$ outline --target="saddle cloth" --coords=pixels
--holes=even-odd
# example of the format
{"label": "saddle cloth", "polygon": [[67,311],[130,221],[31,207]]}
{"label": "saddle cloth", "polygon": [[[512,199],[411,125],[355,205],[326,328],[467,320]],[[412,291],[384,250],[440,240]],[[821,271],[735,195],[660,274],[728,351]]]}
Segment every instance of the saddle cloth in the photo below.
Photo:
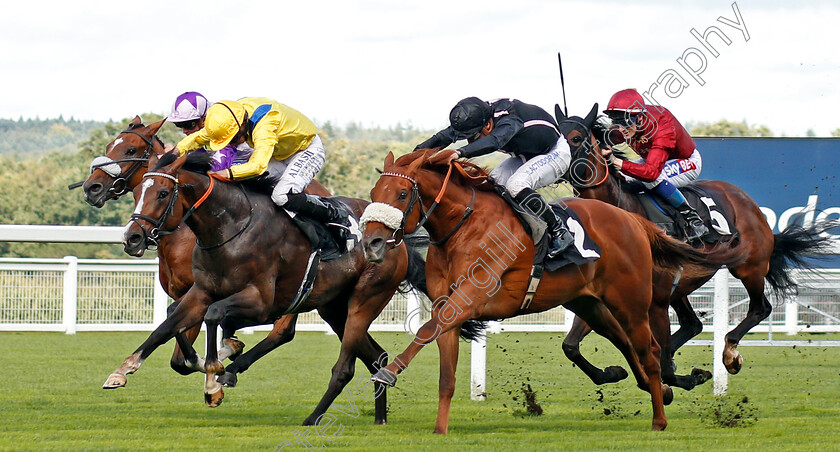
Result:
{"label": "saddle cloth", "polygon": [[[715,199],[699,186],[691,184],[680,189],[691,206],[695,208],[709,231],[702,239],[705,243],[714,244],[730,242],[734,245],[738,243],[739,237],[738,232],[726,213],[719,205]],[[671,205],[645,192],[635,194],[645,209],[647,218],[673,237],[684,240],[686,225],[683,216]]]}

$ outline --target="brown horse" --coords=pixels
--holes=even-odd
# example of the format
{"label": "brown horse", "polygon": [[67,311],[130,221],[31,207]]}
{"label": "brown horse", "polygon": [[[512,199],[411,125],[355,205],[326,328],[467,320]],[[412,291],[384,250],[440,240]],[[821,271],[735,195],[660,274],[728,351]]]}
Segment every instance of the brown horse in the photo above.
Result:
{"label": "brown horse", "polygon": [[[145,174],[143,183],[134,190],[139,202],[124,234],[125,252],[140,255],[147,244],[146,236],[151,228],[174,228],[183,221],[196,234],[197,244],[193,254],[194,283],[175,309],[140,348],[146,354],[176,334],[204,321],[207,333],[205,365],[205,402],[215,407],[223,400],[223,391],[215,376],[225,371],[218,358],[216,327],[224,320],[231,320],[238,327],[265,324],[285,315],[316,309],[342,338],[340,356],[333,369],[328,389],[313,412],[303,423],[315,424],[354,375],[356,357],[360,358],[372,373],[388,360],[385,352],[367,333],[368,326],[380,313],[407,275],[422,275],[423,260],[400,245],[379,264],[367,263],[360,246],[338,259],[318,264],[318,275],[310,291],[300,291],[312,254],[312,247],[302,231],[284,210],[275,206],[269,197],[249,190],[242,185],[216,181],[205,174],[209,170],[210,158],[207,154],[191,154],[182,158],[171,152],[161,157],[154,170]],[[383,424],[386,418],[385,387],[376,386],[375,421]],[[336,198],[358,216],[368,203],[360,199]],[[123,365],[137,369],[145,356],[135,353]]]}
{"label": "brown horse", "polygon": [[504,200],[493,192],[485,172],[471,163],[436,164],[440,157],[429,160],[430,150],[418,150],[395,161],[392,153],[386,157],[384,171],[371,193],[372,209],[378,209],[381,220],[367,222],[363,244],[370,259],[382,254],[397,237],[425,224],[434,245],[428,251],[426,272],[429,292],[434,300],[432,319],[419,329],[413,342],[389,364],[374,375],[373,380],[392,385],[424,345],[437,339],[440,353],[440,389],[436,433],[447,433],[458,355],[457,328],[467,320],[502,319],[546,310],[562,304],[583,318],[621,351],[631,368],[640,388],[650,393],[653,410],[653,430],[663,430],[667,424],[663,403],[672,397],[671,389],[660,383],[659,345],[651,334],[648,317],[652,297],[654,268],[674,274],[682,264],[690,274],[695,263],[705,259],[698,251],[665,235],[656,226],[640,217],[600,202],[575,199],[568,204],[579,216],[586,231],[602,248],[601,258],[580,266],[569,265],[544,275],[530,304],[524,303],[535,252],[531,239]]}
{"label": "brown horse", "polygon": [[[733,184],[721,181],[699,180],[694,183],[705,190],[732,221],[739,234],[739,241],[733,241],[732,246],[712,247],[705,245],[705,249],[713,259],[720,253],[740,255],[740,263],[729,267],[730,273],[742,282],[748,293],[750,300],[746,317],[727,335],[722,360],[728,371],[734,375],[741,369],[743,358],[735,348],[746,333],[770,315],[772,306],[765,295],[765,279],[777,295],[781,296],[796,289],[796,284],[789,273],[793,267],[808,268],[805,256],[822,252],[832,247],[832,241],[822,233],[837,226],[829,222],[808,228],[790,227],[784,231],[774,235],[759,207],[745,192]],[[586,118],[567,117],[559,107],[555,106],[555,114],[571,148],[572,160],[569,177],[582,198],[597,199],[643,216],[645,211],[633,189],[613,171],[601,154],[600,143],[608,142],[607,131],[594,125],[599,105],[595,104]],[[682,278],[676,288],[663,300],[659,300],[657,304],[672,305],[679,319],[680,327],[669,340],[662,341],[663,351],[670,359],[676,350],[702,331],[702,324],[688,301],[688,295],[709,280],[715,274],[710,267],[708,272]],[[575,359],[595,382],[600,372],[579,355],[579,342],[590,330],[583,320],[575,319],[575,323],[564,341],[564,351]],[[664,323],[658,337],[667,338],[671,327]]]}
{"label": "brown horse", "polygon": [[[148,170],[149,158],[164,154],[164,146],[156,134],[165,121],[159,121],[148,126],[144,125],[140,117],[136,116],[125,130],[106,146],[106,155],[95,158],[91,166],[91,174],[83,184],[85,199],[91,206],[102,207],[107,200],[116,199],[135,188]],[[159,263],[160,282],[166,292],[175,302],[167,309],[171,314],[178,302],[193,284],[192,255],[196,239],[195,234],[187,227],[177,227],[169,233],[162,234],[156,241]],[[295,333],[296,313],[277,319],[272,330],[265,339],[228,365],[224,376],[220,377],[220,381],[227,386],[235,386],[238,374],[248,369],[252,363],[272,350],[292,340]],[[204,369],[198,356],[185,357],[177,343],[169,365],[183,376]],[[117,369],[102,386],[107,389],[122,387],[126,384],[126,375]],[[331,195],[321,184],[314,180],[306,189],[307,194],[326,196]],[[184,333],[181,339],[193,344],[202,326],[198,324]],[[242,346],[236,341],[227,341],[231,346],[230,352],[236,353]],[[226,328],[225,337],[232,336],[233,332]]]}

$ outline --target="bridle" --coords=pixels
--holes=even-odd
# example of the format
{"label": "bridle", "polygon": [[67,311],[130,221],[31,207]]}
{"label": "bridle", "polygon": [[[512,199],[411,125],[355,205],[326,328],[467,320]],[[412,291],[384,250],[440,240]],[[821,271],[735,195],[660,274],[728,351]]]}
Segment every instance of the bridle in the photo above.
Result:
{"label": "bridle", "polygon": [[[422,227],[429,218],[442,199],[447,188],[453,168],[457,167],[460,173],[469,178],[471,178],[459,163],[452,161],[445,177],[442,187],[431,206],[428,210],[424,210],[423,204],[416,179],[404,174],[388,171],[381,173],[381,176],[399,177],[407,180],[412,183],[411,195],[408,206],[403,214],[399,228],[395,229],[390,239],[385,241],[394,247],[398,246],[402,243],[408,218],[419,200],[419,209],[421,213],[421,218],[418,222],[416,229]],[[458,231],[472,214],[474,212],[473,207],[476,197],[475,187],[471,187],[472,191],[472,197],[470,202],[460,220],[449,233],[439,240],[429,242],[433,245],[440,245],[444,243]],[[400,238],[396,239],[399,232]]]}
{"label": "bridle", "polygon": [[[131,129],[126,129],[117,136],[128,133],[130,133],[138,136],[146,143],[146,147],[142,157],[113,160],[105,156],[97,157],[91,165],[91,174],[95,170],[111,165],[126,162],[132,162],[131,166],[124,172],[120,166],[121,172],[115,176],[106,170],[103,169],[109,176],[114,178],[114,182],[108,190],[116,199],[129,191],[127,183],[142,167],[147,167],[152,152],[154,147],[153,140],[157,138],[154,134],[150,139],[135,130]],[[105,161],[96,163],[100,159]]]}
{"label": "bridle", "polygon": [[[588,165],[590,155],[595,146],[592,141],[595,139],[590,128],[575,118],[568,118],[559,124],[572,123],[575,127],[569,130],[579,130],[586,141],[583,142],[574,149],[571,155],[572,165],[579,161],[584,161]],[[609,164],[605,162],[605,174],[603,178],[596,183],[581,183],[577,181],[575,175],[572,174],[569,181],[574,188],[592,188],[600,186],[607,180],[610,175],[610,171]]]}
{"label": "bridle", "polygon": [[[163,226],[173,212],[179,193],[179,179],[172,175],[160,172],[148,172],[143,177],[161,177],[174,181],[174,187],[167,207],[160,218],[156,219],[139,213],[133,213],[130,218],[130,222],[135,222],[143,232],[145,245],[149,250],[159,246],[161,237],[172,234],[179,230],[181,225],[192,215],[194,211],[204,203],[214,188],[214,179],[220,177],[210,174],[208,190],[186,211],[178,225],[173,230],[163,230]],[[228,243],[243,233],[251,225],[253,218],[253,206],[245,189],[241,184],[237,184],[243,192],[249,205],[250,211],[248,221],[236,234],[218,244],[207,246],[201,245],[196,237],[196,246],[202,250],[208,250],[218,248]],[[144,220],[152,224],[153,228],[148,231],[137,219]]]}

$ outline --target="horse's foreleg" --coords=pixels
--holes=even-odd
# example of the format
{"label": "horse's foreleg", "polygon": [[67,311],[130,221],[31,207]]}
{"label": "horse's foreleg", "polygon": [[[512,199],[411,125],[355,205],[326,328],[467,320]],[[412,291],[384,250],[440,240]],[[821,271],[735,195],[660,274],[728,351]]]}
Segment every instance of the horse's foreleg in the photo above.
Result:
{"label": "horse's foreleg", "polygon": [[202,296],[194,296],[189,298],[185,296],[171,315],[166,318],[152,333],[142,345],[130,356],[111,374],[103,385],[103,389],[112,389],[125,386],[127,381],[126,376],[135,372],[146,358],[159,346],[167,341],[177,334],[195,325],[199,325],[206,309]]}
{"label": "horse's foreleg", "polygon": [[220,405],[224,398],[224,392],[221,385],[216,380],[217,376],[224,373],[225,369],[219,359],[217,338],[218,334],[217,330],[223,319],[228,315],[240,318],[258,318],[262,306],[260,290],[255,286],[248,286],[246,289],[210,305],[204,317],[206,329],[205,377],[204,393],[206,406],[215,407]]}
{"label": "horse's foreleg", "polygon": [[276,321],[272,330],[265,338],[243,354],[239,356],[230,364],[226,366],[225,373],[218,377],[217,381],[224,386],[233,387],[237,385],[237,374],[245,371],[256,361],[280,346],[291,341],[295,335],[295,327],[297,318],[297,314],[283,316]]}
{"label": "horse's foreleg", "polygon": [[579,344],[585,336],[589,334],[592,330],[586,322],[579,317],[576,316],[571,327],[562,344],[562,349],[567,358],[580,368],[596,385],[617,382],[627,378],[628,374],[626,370],[619,366],[610,366],[602,370],[591,364],[580,352]]}
{"label": "horse's foreleg", "polygon": [[440,356],[439,397],[439,404],[434,433],[439,434],[447,434],[448,430],[451,401],[455,391],[456,371],[459,354],[458,340],[459,336],[459,328],[453,328],[439,336],[437,340]]}
{"label": "horse's foreleg", "polygon": [[[353,377],[355,373],[355,361],[358,355],[358,350],[362,342],[366,340],[366,331],[369,323],[349,316],[342,341],[339,357],[332,369],[331,378],[327,390],[311,414],[304,420],[303,425],[315,425]],[[358,407],[351,391],[348,391],[347,396],[348,405],[336,409],[354,417],[358,417]]]}

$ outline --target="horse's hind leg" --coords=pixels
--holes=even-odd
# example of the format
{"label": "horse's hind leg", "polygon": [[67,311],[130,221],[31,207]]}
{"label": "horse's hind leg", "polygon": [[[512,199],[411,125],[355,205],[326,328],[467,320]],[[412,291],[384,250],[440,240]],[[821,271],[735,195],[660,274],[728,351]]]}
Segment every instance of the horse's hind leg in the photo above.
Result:
{"label": "horse's hind leg", "polygon": [[655,300],[650,310],[650,318],[649,323],[654,336],[661,349],[660,360],[660,364],[662,376],[662,380],[665,384],[678,387],[689,391],[698,385],[706,382],[711,378],[711,374],[707,371],[695,368],[690,375],[677,375],[675,372],[676,366],[673,365],[673,354],[670,347],[670,319],[668,313],[668,305],[666,299]]}
{"label": "horse's hind leg", "polygon": [[[663,430],[667,424],[664,411],[664,405],[666,401],[666,391],[668,404],[672,399],[673,395],[669,387],[662,385],[660,373],[659,358],[660,348],[653,338],[646,315],[641,318],[632,317],[633,312],[621,312],[626,319],[626,325],[620,324],[604,303],[599,300],[587,297],[578,299],[566,304],[567,308],[571,309],[582,317],[597,332],[612,342],[624,356],[630,366],[639,387],[651,394],[651,400],[653,408],[653,430]],[[639,307],[644,303],[637,303]]]}
{"label": "horse's hind leg", "polygon": [[276,321],[272,330],[265,338],[247,351],[239,356],[230,364],[226,366],[225,373],[217,378],[217,381],[224,386],[233,387],[237,385],[237,374],[245,371],[256,361],[264,356],[268,353],[284,344],[289,342],[295,337],[295,327],[297,318],[297,314],[283,316]]}
{"label": "horse's hind leg", "polygon": [[745,318],[732,330],[726,336],[726,342],[723,353],[723,362],[729,373],[734,374],[738,373],[742,367],[743,359],[741,355],[736,349],[740,341],[746,333],[770,315],[772,311],[772,306],[764,294],[764,275],[760,274],[759,266],[742,266],[730,270],[735,277],[740,279],[745,287],[750,299],[748,310]]}
{"label": "horse's hind leg", "polygon": [[562,344],[562,349],[568,359],[576,365],[597,385],[617,382],[627,378],[628,374],[626,370],[619,366],[610,366],[602,370],[591,364],[580,352],[579,344],[585,336],[589,334],[592,330],[586,322],[579,317],[576,316],[571,327]]}
{"label": "horse's hind leg", "polygon": [[702,332],[703,325],[691,305],[687,296],[683,295],[673,297],[671,305],[677,316],[680,327],[670,338],[670,352],[671,356],[689,340],[693,338]]}

